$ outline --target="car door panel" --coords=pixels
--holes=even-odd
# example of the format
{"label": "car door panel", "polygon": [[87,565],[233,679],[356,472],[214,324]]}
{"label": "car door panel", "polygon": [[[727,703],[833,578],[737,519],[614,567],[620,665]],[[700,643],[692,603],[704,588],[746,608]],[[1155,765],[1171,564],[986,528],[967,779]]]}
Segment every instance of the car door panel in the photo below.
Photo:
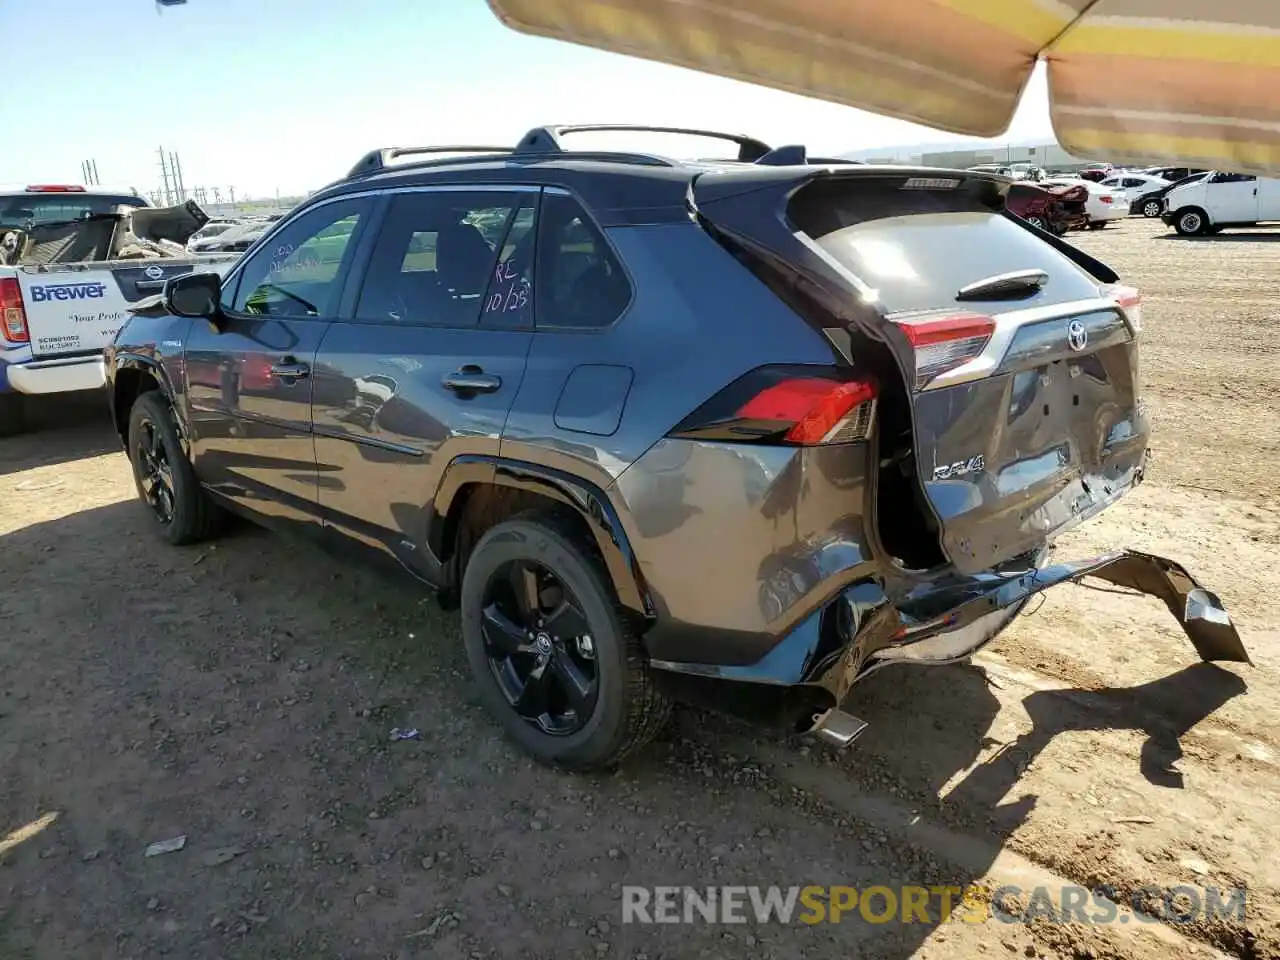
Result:
{"label": "car door panel", "polygon": [[311,365],[328,323],[305,320],[228,318],[226,329],[219,333],[206,326],[197,326],[188,337],[186,349],[187,390],[192,436],[193,459],[199,477],[214,491],[269,515],[294,518],[314,512],[316,475],[310,420],[312,382],[309,376],[277,376],[271,369],[287,363]]}
{"label": "car door panel", "polygon": [[195,324],[184,351],[192,458],[198,476],[208,488],[267,519],[315,523],[318,515],[317,474],[312,427],[313,375],[317,351],[332,320],[341,313],[339,306],[355,252],[374,205],[370,198],[342,198],[315,207],[281,225],[226,283],[219,324]]}
{"label": "car door panel", "polygon": [[1232,175],[1230,180],[1216,180],[1208,185],[1208,214],[1214,224],[1252,223],[1258,221],[1259,215],[1258,182],[1252,177],[1246,178]]}
{"label": "car door panel", "polygon": [[516,221],[530,241],[537,192],[503,190],[421,192],[392,196],[363,280],[353,318],[331,324],[320,347],[314,374],[313,421],[319,481],[318,496],[324,524],[366,545],[384,550],[418,575],[433,580],[438,571],[426,547],[425,512],[450,461],[461,454],[497,454],[506,418],[522,381],[532,336],[520,310],[529,301],[511,257],[515,250],[502,240],[516,235]]}
{"label": "car door panel", "polygon": [[[316,461],[320,466],[319,500],[326,520],[362,540],[376,540],[412,568],[420,564],[420,543],[425,536],[422,515],[451,459],[462,454],[497,454],[505,421],[523,376],[531,335],[514,331],[444,330],[421,327],[335,323],[328,330],[316,366],[314,424]],[[468,366],[476,368],[475,376],[494,377],[495,389],[482,391],[454,390],[444,381]]]}

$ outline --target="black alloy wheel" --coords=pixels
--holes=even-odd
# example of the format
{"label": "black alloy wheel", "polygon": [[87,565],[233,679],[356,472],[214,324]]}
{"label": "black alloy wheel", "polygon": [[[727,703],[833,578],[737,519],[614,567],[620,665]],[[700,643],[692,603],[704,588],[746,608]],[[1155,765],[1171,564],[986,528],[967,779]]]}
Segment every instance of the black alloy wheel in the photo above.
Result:
{"label": "black alloy wheel", "polygon": [[550,569],[532,560],[513,560],[495,569],[484,588],[481,628],[488,665],[505,700],[523,720],[551,736],[569,736],[583,729],[594,711],[599,692],[599,676],[595,645],[582,605]]}
{"label": "black alloy wheel", "polygon": [[176,495],[173,468],[169,461],[167,449],[158,426],[149,414],[144,413],[138,420],[133,459],[139,488],[146,503],[162,526],[168,526],[174,519]]}

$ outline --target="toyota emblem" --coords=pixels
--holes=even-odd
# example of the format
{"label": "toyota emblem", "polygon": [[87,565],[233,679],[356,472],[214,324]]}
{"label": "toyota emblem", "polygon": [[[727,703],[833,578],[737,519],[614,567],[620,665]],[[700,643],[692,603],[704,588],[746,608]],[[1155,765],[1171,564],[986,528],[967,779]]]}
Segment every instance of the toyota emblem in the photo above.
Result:
{"label": "toyota emblem", "polygon": [[1088,333],[1082,321],[1078,320],[1072,320],[1068,326],[1068,344],[1071,350],[1078,352],[1084,350],[1087,345],[1088,339]]}
{"label": "toyota emblem", "polygon": [[147,267],[144,272],[147,279],[156,280],[162,278],[164,274],[163,268],[155,265]]}

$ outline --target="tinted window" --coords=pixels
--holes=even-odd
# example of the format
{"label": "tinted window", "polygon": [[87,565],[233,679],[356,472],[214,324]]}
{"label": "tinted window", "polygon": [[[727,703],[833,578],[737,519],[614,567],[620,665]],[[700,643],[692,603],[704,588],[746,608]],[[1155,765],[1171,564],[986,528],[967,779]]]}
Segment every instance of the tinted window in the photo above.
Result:
{"label": "tinted window", "polygon": [[[469,326],[475,324],[485,303],[502,239],[506,235],[523,194],[483,191],[470,192],[432,191],[395,196],[378,237],[356,309],[357,318],[370,322],[405,323],[438,326]],[[532,206],[528,206],[527,217],[532,224]]]}
{"label": "tinted window", "polygon": [[873,290],[889,313],[947,308],[962,301],[970,308],[975,302],[955,299],[961,287],[996,275],[1020,270],[1041,269],[1050,276],[1041,293],[1018,302],[1020,307],[1096,296],[1096,286],[1081,270],[1045,242],[963,190],[903,190],[900,179],[829,179],[819,179],[796,194],[788,208],[790,223],[811,237],[824,252]]}
{"label": "tinted window", "polygon": [[1121,182],[1120,178],[1112,177],[1099,181],[1102,185],[1110,187],[1119,187]]}
{"label": "tinted window", "polygon": [[602,327],[613,323],[627,307],[631,298],[630,285],[621,266],[600,232],[577,201],[566,195],[547,193],[543,199],[538,228],[538,262],[535,294],[538,326],[585,328]]}
{"label": "tinted window", "polygon": [[502,243],[484,301],[480,323],[490,327],[528,327],[533,325],[533,284],[536,205],[531,201],[523,203],[511,220],[508,232]]}
{"label": "tinted window", "polygon": [[1218,183],[1247,182],[1255,181],[1257,177],[1250,175],[1227,173],[1216,173],[1213,178],[1213,182]]}
{"label": "tinted window", "polygon": [[305,213],[271,236],[250,258],[242,270],[233,306],[235,312],[253,315],[287,317],[329,317],[336,311],[338,294],[352,247],[351,241],[361,218],[368,215],[369,201],[358,199],[324,204]]}

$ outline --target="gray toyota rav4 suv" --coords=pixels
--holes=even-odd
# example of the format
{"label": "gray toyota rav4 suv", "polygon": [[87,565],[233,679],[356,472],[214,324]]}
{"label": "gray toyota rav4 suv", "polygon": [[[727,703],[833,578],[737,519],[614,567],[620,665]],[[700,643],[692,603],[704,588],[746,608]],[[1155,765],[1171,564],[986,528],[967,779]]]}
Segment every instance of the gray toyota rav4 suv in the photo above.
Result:
{"label": "gray toyota rav4 suv", "polygon": [[1249,660],[1221,602],[1175,562],[1134,552],[1049,564],[1054,537],[1103,509],[1142,480],[1149,429],[1138,390],[1139,296],[1102,263],[1005,212],[1006,179],[987,173],[875,166],[807,158],[804,149],[718,133],[733,157],[686,163],[651,154],[573,151],[564,144],[573,133],[642,127],[537,127],[512,148],[460,146],[377,150],[278,222],[229,269],[174,278],[126,322],[107,358],[114,417],[157,531],[174,545],[213,536],[226,509],[394,562],[460,610],[466,652],[486,703],[514,740],[542,760],[579,768],[614,765],[657,732],[673,699],[691,699],[847,744],[866,724],[842,709],[857,681],[889,663],[939,664],[965,659],[997,635],[1039,590],[1091,576],[1162,598],[1204,660]]}

